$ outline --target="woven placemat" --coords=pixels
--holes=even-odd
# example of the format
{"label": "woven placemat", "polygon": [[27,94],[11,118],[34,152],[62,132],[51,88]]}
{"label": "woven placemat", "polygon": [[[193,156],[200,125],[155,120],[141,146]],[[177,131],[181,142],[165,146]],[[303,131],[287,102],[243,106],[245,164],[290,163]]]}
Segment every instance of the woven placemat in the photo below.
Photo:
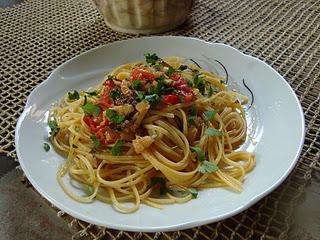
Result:
{"label": "woven placemat", "polygon": [[[163,35],[180,35],[196,37],[209,41],[226,43],[235,47],[246,53],[264,60],[282,74],[297,94],[305,112],[306,124],[306,139],[299,162],[293,172],[281,186],[249,209],[231,218],[215,223],[187,230],[168,233],[134,233],[112,230],[96,226],[74,219],[61,211],[57,214],[79,231],[72,237],[84,239],[210,239],[287,239],[292,217],[292,210],[297,199],[303,191],[314,169],[319,169],[320,141],[320,50],[320,5],[318,0],[206,0],[198,0],[195,5],[190,19],[178,30],[169,32]],[[90,0],[29,0],[12,8],[0,9],[0,113],[1,126],[0,153],[4,153],[16,159],[14,140],[14,129],[18,118],[22,111],[27,97],[35,86],[47,78],[51,71],[66,60],[78,54],[94,47],[115,41],[135,37],[134,35],[116,33],[106,27],[100,14]]]}

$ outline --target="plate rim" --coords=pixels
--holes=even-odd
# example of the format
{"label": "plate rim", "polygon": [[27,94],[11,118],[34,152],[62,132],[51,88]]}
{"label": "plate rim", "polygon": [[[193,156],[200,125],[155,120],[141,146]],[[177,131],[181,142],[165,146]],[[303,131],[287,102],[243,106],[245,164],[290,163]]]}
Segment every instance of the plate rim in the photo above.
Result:
{"label": "plate rim", "polygon": [[[61,210],[78,219],[101,226],[113,229],[137,232],[147,232],[170,231],[181,230],[216,222],[233,216],[247,209],[267,195],[279,186],[287,178],[294,168],[298,161],[302,151],[305,139],[306,132],[305,119],[303,110],[300,101],[289,83],[273,68],[265,62],[256,57],[246,54],[232,46],[222,43],[209,42],[195,37],[175,36],[147,36],[145,37],[135,38],[118,41],[98,46],[83,52],[69,59],[61,64],[52,71],[47,78],[35,87],[28,96],[23,110],[17,122],[15,130],[15,148],[20,166],[30,182],[33,186],[42,196]],[[275,73],[284,82],[290,93],[294,98],[295,104],[298,108],[301,121],[301,137],[299,143],[299,148],[295,150],[294,158],[277,181],[273,182],[270,186],[259,194],[256,195],[247,202],[232,211],[209,218],[193,221],[180,223],[168,226],[153,227],[131,226],[123,224],[113,223],[104,224],[91,218],[86,218],[83,214],[79,214],[61,203],[45,193],[39,186],[28,171],[26,165],[25,167],[22,154],[20,151],[18,142],[19,138],[19,131],[22,123],[28,113],[28,109],[31,105],[30,104],[31,98],[38,88],[48,83],[50,78],[62,67],[75,59],[79,58],[79,57],[106,47],[111,47],[115,45],[126,43],[132,41],[142,41],[146,39],[153,39],[178,39],[188,41],[190,40],[197,41],[210,47],[213,45],[217,45],[231,49],[241,55],[241,57],[249,58],[252,60],[260,62],[271,71]]]}

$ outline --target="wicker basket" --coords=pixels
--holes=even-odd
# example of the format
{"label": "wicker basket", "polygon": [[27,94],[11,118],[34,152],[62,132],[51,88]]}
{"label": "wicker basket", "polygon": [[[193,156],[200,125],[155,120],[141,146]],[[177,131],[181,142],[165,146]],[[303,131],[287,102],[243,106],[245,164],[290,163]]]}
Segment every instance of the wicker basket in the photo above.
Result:
{"label": "wicker basket", "polygon": [[170,30],[180,25],[187,19],[192,6],[195,0],[95,0],[96,5],[102,14],[106,25],[116,31],[137,34],[141,33],[144,34],[157,33]]}

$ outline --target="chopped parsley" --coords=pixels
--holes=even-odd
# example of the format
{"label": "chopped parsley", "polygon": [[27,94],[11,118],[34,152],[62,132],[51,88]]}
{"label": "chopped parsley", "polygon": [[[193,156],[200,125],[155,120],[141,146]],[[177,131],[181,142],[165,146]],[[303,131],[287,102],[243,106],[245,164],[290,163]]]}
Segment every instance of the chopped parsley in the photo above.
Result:
{"label": "chopped parsley", "polygon": [[106,112],[106,116],[113,122],[117,124],[119,124],[123,122],[124,122],[125,118],[125,116],[121,115],[119,115],[116,111],[111,109],[107,109]]}
{"label": "chopped parsley", "polygon": [[54,118],[52,121],[51,119],[48,123],[48,127],[49,126],[51,131],[50,134],[51,136],[55,136],[58,132],[59,130],[57,122]]}
{"label": "chopped parsley", "polygon": [[223,134],[224,133],[214,128],[208,128],[205,130],[205,134],[209,136],[222,136]]}
{"label": "chopped parsley", "polygon": [[152,177],[151,180],[150,187],[159,187],[160,195],[162,195],[166,193],[167,191],[166,184],[166,180],[164,178],[160,177]]}
{"label": "chopped parsley", "polygon": [[208,92],[208,97],[210,97],[214,94],[213,93],[217,91],[216,87],[214,85],[210,85]]}
{"label": "chopped parsley", "polygon": [[196,124],[194,118],[195,117],[189,116],[187,120],[188,124],[191,125],[195,126]]}
{"label": "chopped parsley", "polygon": [[117,140],[117,141],[111,149],[111,152],[113,156],[117,156],[121,155],[123,144],[124,146],[124,141],[122,140]]}
{"label": "chopped parsley", "polygon": [[146,95],[144,99],[148,101],[151,105],[155,105],[159,103],[160,102],[160,98],[158,94],[154,94],[150,95]]}
{"label": "chopped parsley", "polygon": [[194,188],[189,188],[187,191],[191,194],[193,199],[196,199],[198,195],[198,191]]}
{"label": "chopped parsley", "polygon": [[98,138],[94,135],[93,135],[90,137],[93,143],[94,147],[95,148],[99,148],[100,144],[100,142]]}
{"label": "chopped parsley", "polygon": [[89,196],[93,194],[94,192],[94,188],[90,185],[85,185],[86,187],[86,192],[87,192]]}
{"label": "chopped parsley", "polygon": [[187,85],[190,87],[193,87],[193,81],[188,79],[187,81]]}
{"label": "chopped parsley", "polygon": [[121,95],[121,91],[120,88],[115,88],[117,89],[112,90],[109,95],[112,100],[114,100]]}
{"label": "chopped parsley", "polygon": [[190,189],[179,190],[181,189],[177,190],[169,190],[169,192],[176,195],[177,193],[179,196],[180,197],[184,197],[190,194],[191,194],[191,195],[193,199],[197,198],[198,194],[198,191],[194,188],[188,188]]}
{"label": "chopped parsley", "polygon": [[143,91],[137,91],[136,94],[137,94],[136,99],[140,101],[142,101],[145,97],[145,95]]}
{"label": "chopped parsley", "polygon": [[204,112],[205,119],[208,121],[211,121],[213,119],[217,112],[216,110],[211,110],[213,111],[208,111]]}
{"label": "chopped parsley", "polygon": [[223,84],[226,82],[224,80],[220,80],[220,83]]}
{"label": "chopped parsley", "polygon": [[198,159],[202,162],[198,170],[199,172],[204,173],[210,173],[214,172],[218,170],[218,166],[214,163],[207,161],[204,151],[199,147],[191,147],[191,151],[194,152],[196,152],[198,156]]}
{"label": "chopped parsley", "polygon": [[82,108],[86,116],[87,115],[92,115],[97,117],[100,114],[101,110],[99,106],[94,104],[90,102],[86,102],[81,108]]}
{"label": "chopped parsley", "polygon": [[132,83],[131,87],[135,90],[139,91],[140,89],[141,91],[142,86],[142,82],[139,80],[134,80]]}
{"label": "chopped parsley", "polygon": [[196,152],[198,156],[198,159],[201,161],[206,161],[206,157],[204,151],[199,147],[191,147],[191,151],[194,152]]}
{"label": "chopped parsley", "polygon": [[193,105],[193,106],[190,107],[189,111],[189,115],[193,116],[197,116],[198,112],[197,108]]}
{"label": "chopped parsley", "polygon": [[219,168],[218,167],[215,163],[211,162],[210,162],[206,160],[207,161],[203,161],[198,170],[199,172],[204,173],[211,173],[217,171]]}
{"label": "chopped parsley", "polygon": [[145,55],[145,59],[147,63],[151,65],[155,65],[157,61],[158,59],[159,61],[159,58],[155,53],[151,54],[149,53]]}
{"label": "chopped parsley", "polygon": [[170,66],[169,67],[169,68],[167,72],[166,73],[168,76],[173,75],[171,74],[175,73],[175,69]]}
{"label": "chopped parsley", "polygon": [[[156,94],[159,96],[175,92],[177,90],[174,88],[167,85],[169,85],[173,82],[169,81],[166,80],[164,75],[162,75],[156,79],[157,83],[156,87],[152,87],[147,90],[147,95],[152,95]],[[155,98],[154,96],[153,98]]]}
{"label": "chopped parsley", "polygon": [[50,149],[50,145],[48,143],[45,143],[43,144],[43,148],[47,153]]}
{"label": "chopped parsley", "polygon": [[69,100],[79,100],[80,98],[79,92],[75,90],[72,92],[68,92],[68,96]]}
{"label": "chopped parsley", "polygon": [[158,63],[157,63],[153,66],[156,71],[160,71],[161,69],[161,65]]}
{"label": "chopped parsley", "polygon": [[79,147],[74,144],[72,144],[73,149],[74,148],[78,148]]}
{"label": "chopped parsley", "polygon": [[198,88],[202,95],[203,93],[204,95],[205,87],[205,82],[203,77],[200,77],[199,73],[198,75],[197,73],[194,77],[194,83],[196,88]]}
{"label": "chopped parsley", "polygon": [[161,75],[157,78],[156,79],[157,82],[164,80],[165,80],[165,76],[164,75]]}

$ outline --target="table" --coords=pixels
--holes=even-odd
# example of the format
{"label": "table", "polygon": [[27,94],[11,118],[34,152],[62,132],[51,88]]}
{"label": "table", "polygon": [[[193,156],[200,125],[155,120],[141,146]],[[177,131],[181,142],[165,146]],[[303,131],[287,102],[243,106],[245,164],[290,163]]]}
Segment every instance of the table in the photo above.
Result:
{"label": "table", "polygon": [[[179,35],[195,37],[208,41],[225,43],[235,47],[247,54],[257,57],[271,65],[285,78],[295,91],[303,107],[305,114],[307,132],[302,154],[294,171],[281,186],[249,209],[231,218],[215,223],[197,228],[170,233],[136,234],[97,227],[73,218],[54,208],[37,194],[23,177],[21,171],[11,170],[17,166],[14,142],[14,130],[17,119],[21,113],[27,97],[34,87],[46,78],[51,71],[63,62],[72,57],[91,48],[119,40],[142,36],[117,33],[107,28],[91,0],[16,0],[0,2],[0,72],[1,106],[0,117],[1,121],[0,132],[0,176],[6,173],[0,180],[0,191],[5,194],[0,198],[0,233],[3,239],[68,239],[72,236],[76,239],[232,239],[290,239],[311,240],[320,238],[320,209],[318,205],[320,198],[320,113],[320,4],[315,0],[198,0],[188,21],[178,29],[162,35]],[[18,3],[13,7],[3,7],[12,3]]]}

